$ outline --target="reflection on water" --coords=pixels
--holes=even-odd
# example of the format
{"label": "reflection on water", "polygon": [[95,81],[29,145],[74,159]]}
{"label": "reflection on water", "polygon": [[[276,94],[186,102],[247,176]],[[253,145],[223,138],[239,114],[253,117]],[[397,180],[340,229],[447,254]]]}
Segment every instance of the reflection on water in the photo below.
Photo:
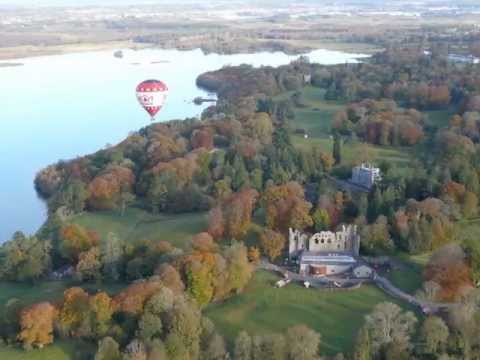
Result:
{"label": "reflection on water", "polygon": [[[137,104],[134,93],[136,84],[147,78],[157,78],[166,82],[170,90],[169,97],[163,110],[157,117],[157,121],[197,116],[208,104],[194,105],[192,99],[206,94],[195,86],[195,79],[200,73],[227,65],[250,64],[256,66],[268,65],[276,66],[288,63],[296,57],[280,53],[265,53],[230,55],[204,54],[199,50],[188,51],[164,50],[123,50],[123,58],[115,58],[112,51],[49,56],[19,60],[25,66],[13,67],[0,67],[0,122],[1,126],[0,155],[0,242],[9,238],[15,230],[33,233],[45,219],[45,207],[37,197],[33,187],[34,176],[39,169],[60,159],[68,159],[95,151],[109,143],[116,143],[135,130],[149,124],[149,118]],[[348,54],[334,51],[318,50],[308,54],[311,61],[327,64],[350,62],[363,55]]]}

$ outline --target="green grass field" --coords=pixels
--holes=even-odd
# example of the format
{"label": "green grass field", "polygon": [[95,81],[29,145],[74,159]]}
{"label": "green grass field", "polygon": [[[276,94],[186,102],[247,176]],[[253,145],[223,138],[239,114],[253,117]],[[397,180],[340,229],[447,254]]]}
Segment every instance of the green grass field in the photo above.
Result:
{"label": "green grass field", "polygon": [[278,278],[275,274],[261,271],[256,273],[253,279],[242,294],[234,297],[225,302],[211,305],[206,309],[205,313],[216,325],[220,332],[225,335],[231,347],[237,334],[242,330],[247,330],[250,334],[283,333],[288,327],[298,324],[305,324],[322,334],[321,353],[330,355],[340,352],[348,353],[352,348],[357,331],[364,322],[364,316],[372,311],[373,307],[377,304],[384,301],[395,301],[373,286],[365,286],[356,290],[344,292],[324,292],[313,289],[308,289],[296,284],[291,284],[281,290],[272,286]]}
{"label": "green grass field", "polygon": [[93,213],[87,212],[76,216],[72,221],[99,233],[102,239],[106,239],[109,232],[114,232],[117,236],[126,241],[135,242],[148,239],[155,241],[165,240],[177,247],[185,247],[193,235],[205,230],[207,226],[207,215],[204,213],[180,214],[152,214],[136,208],[128,208],[123,216],[117,211],[97,212]]}

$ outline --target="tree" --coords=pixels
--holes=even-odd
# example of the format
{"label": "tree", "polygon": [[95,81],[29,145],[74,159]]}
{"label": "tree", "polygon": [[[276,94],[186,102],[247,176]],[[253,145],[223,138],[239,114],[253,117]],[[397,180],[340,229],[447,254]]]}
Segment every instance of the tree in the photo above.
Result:
{"label": "tree", "polygon": [[71,336],[78,336],[91,335],[91,330],[89,320],[89,295],[81,287],[73,287],[65,290],[63,304],[60,311],[59,317],[59,321],[62,332]]}
{"label": "tree", "polygon": [[125,349],[125,353],[123,357],[123,360],[147,360],[147,351],[144,343],[141,341],[137,339],[133,339],[126,347]]}
{"label": "tree", "polygon": [[370,332],[372,341],[372,349],[377,353],[382,347],[394,342],[402,344],[406,350],[410,347],[410,338],[414,330],[414,327],[417,321],[415,315],[411,312],[403,312],[401,308],[395,304],[387,302],[383,302],[375,306],[372,313],[366,316],[366,329]]}
{"label": "tree", "polygon": [[5,280],[16,281],[33,281],[44,275],[51,268],[51,242],[47,240],[41,240],[36,237],[26,237],[22,232],[16,232],[13,236],[11,240],[1,245],[0,250],[0,278]]}
{"label": "tree", "polygon": [[281,254],[283,249],[285,246],[286,241],[283,235],[270,229],[266,229],[261,233],[260,238],[260,244],[262,248],[264,253],[268,256],[271,261],[273,261]]}
{"label": "tree", "polygon": [[159,278],[163,285],[171,290],[174,294],[179,295],[183,293],[185,286],[178,271],[172,266],[166,263],[162,263],[155,271],[155,273]]}
{"label": "tree", "polygon": [[238,293],[241,292],[251,279],[253,272],[253,266],[249,263],[247,255],[247,249],[244,244],[240,243],[236,243],[231,246],[225,250],[224,257],[227,263],[228,280],[227,281],[229,288]]}
{"label": "tree", "polygon": [[319,334],[304,325],[298,325],[287,329],[286,342],[288,344],[287,355],[289,360],[314,360],[318,358],[318,354],[321,337]]}
{"label": "tree", "polygon": [[241,331],[238,335],[235,341],[234,354],[234,360],[252,360],[252,339],[247,332],[243,331]]}
{"label": "tree", "polygon": [[50,211],[54,211],[62,206],[65,207],[74,214],[79,213],[83,211],[86,205],[86,201],[88,197],[88,192],[84,183],[81,180],[75,179],[65,185],[67,186],[61,188],[50,198],[48,202],[48,206]]}
{"label": "tree", "polygon": [[361,231],[362,243],[362,247],[370,253],[374,254],[379,253],[383,253],[391,251],[395,247],[389,233],[388,228],[388,224],[387,220],[385,216],[379,216],[373,224],[364,226]]}
{"label": "tree", "polygon": [[295,182],[289,182],[287,184],[269,187],[265,192],[263,198],[264,207],[266,211],[266,221],[267,227],[273,230],[279,230],[286,233],[289,227],[301,230],[314,224],[309,214],[312,205],[305,200],[304,190],[301,185]]}
{"label": "tree", "polygon": [[43,302],[31,306],[22,311],[20,318],[20,323],[21,331],[18,336],[18,339],[23,342],[24,346],[28,348],[34,346],[41,348],[45,345],[49,344],[53,342],[53,325],[57,312],[54,306],[47,302]]}
{"label": "tree", "polygon": [[121,360],[122,358],[119,348],[119,344],[111,337],[106,337],[99,341],[98,349],[95,356],[94,360]]}
{"label": "tree", "polygon": [[60,229],[60,252],[64,257],[73,261],[77,260],[81,252],[88,251],[92,247],[97,245],[99,241],[98,234],[83,227],[83,226],[76,224],[70,224],[65,226]]}
{"label": "tree", "polygon": [[315,227],[316,232],[324,231],[328,230],[330,227],[330,218],[328,213],[325,209],[319,208],[317,208],[313,214],[312,217]]}
{"label": "tree", "polygon": [[111,324],[111,320],[113,315],[116,310],[116,307],[113,301],[107,293],[103,292],[100,292],[90,297],[89,298],[89,307],[90,315],[91,327],[94,333],[98,336],[102,336],[106,334]]}
{"label": "tree", "polygon": [[100,259],[100,250],[98,246],[95,246],[86,251],[79,254],[79,259],[77,264],[75,268],[77,278],[82,281],[97,280],[101,278],[101,267],[102,265]]}
{"label": "tree", "polygon": [[144,311],[138,323],[138,329],[137,334],[139,338],[145,341],[149,341],[155,338],[160,338],[164,335],[164,331],[162,319],[162,316],[173,307],[174,295],[170,289],[163,287],[154,295],[150,299],[146,304]]}
{"label": "tree", "polygon": [[423,322],[420,333],[420,337],[422,341],[425,345],[425,349],[427,353],[434,355],[438,355],[442,350],[446,344],[449,336],[449,330],[447,326],[444,321],[440,318],[435,316],[430,316]]}
{"label": "tree", "polygon": [[255,136],[259,139],[262,144],[270,144],[272,140],[273,128],[272,121],[268,113],[262,112],[264,113],[260,112],[255,114],[251,121],[250,127],[251,126]]}
{"label": "tree", "polygon": [[473,193],[469,191],[468,190],[465,194],[463,201],[463,213],[466,218],[471,218],[477,215],[478,211],[478,200],[477,196]]}
{"label": "tree", "polygon": [[225,224],[222,209],[221,207],[215,207],[210,211],[208,221],[208,231],[213,238],[217,239],[221,238],[224,234],[225,230]]}
{"label": "tree", "polygon": [[135,195],[132,193],[128,191],[122,191],[120,194],[119,199],[121,212],[121,216],[124,216],[126,208],[132,204],[135,200]]}
{"label": "tree", "polygon": [[203,353],[202,359],[209,360],[224,360],[228,359],[228,354],[226,348],[225,342],[222,336],[217,333],[215,333],[212,337],[206,348]]}
{"label": "tree", "polygon": [[253,360],[282,360],[286,359],[286,345],[284,336],[277,334],[271,334],[273,335],[255,336],[254,335],[252,343],[253,344],[252,348]]}
{"label": "tree", "polygon": [[187,262],[185,271],[186,273],[186,278],[187,290],[190,295],[196,300],[199,306],[203,306],[209,303],[212,299],[214,295],[213,274],[212,274],[210,266],[197,260]]}
{"label": "tree", "polygon": [[135,315],[142,313],[145,304],[163,285],[159,279],[151,278],[150,280],[133,283],[119,293],[113,298],[118,307],[119,311]]}
{"label": "tree", "polygon": [[[172,335],[177,337],[179,343],[182,344],[187,353],[193,359],[197,358],[199,354],[199,342],[201,331],[201,314],[197,306],[193,302],[189,301],[182,297],[177,297],[171,310],[166,314],[165,323],[166,328],[170,336]],[[169,341],[167,338],[167,350],[168,348]]]}
{"label": "tree", "polygon": [[258,191],[251,189],[245,189],[232,195],[223,201],[221,205],[215,208],[210,212],[208,232],[216,239],[223,237],[239,240],[245,235],[248,230],[251,223],[251,218],[258,195]]}
{"label": "tree", "polygon": [[460,298],[465,294],[466,290],[471,289],[472,285],[472,278],[471,271],[466,261],[466,256],[463,250],[459,245],[452,244],[442,247],[433,253],[424,271],[424,277],[426,281],[433,281],[440,285],[440,290],[438,296],[438,300],[443,301],[454,301]]}
{"label": "tree", "polygon": [[333,154],[332,154],[335,161],[336,166],[337,165],[341,163],[342,156],[341,153],[341,137],[336,132],[334,135]]}
{"label": "tree", "polygon": [[257,246],[253,246],[248,248],[248,257],[249,261],[255,265],[259,263],[261,255],[260,252],[259,248]]}
{"label": "tree", "polygon": [[371,341],[371,337],[368,329],[366,326],[362,326],[362,327],[357,335],[354,348],[355,349],[353,359],[356,360],[368,360],[372,359],[373,351]]}
{"label": "tree", "polygon": [[107,236],[107,240],[102,242],[100,247],[101,257],[101,262],[103,266],[103,273],[106,278],[116,281],[120,279],[120,273],[124,255],[125,251],[125,247],[124,243],[115,233],[109,232]]}

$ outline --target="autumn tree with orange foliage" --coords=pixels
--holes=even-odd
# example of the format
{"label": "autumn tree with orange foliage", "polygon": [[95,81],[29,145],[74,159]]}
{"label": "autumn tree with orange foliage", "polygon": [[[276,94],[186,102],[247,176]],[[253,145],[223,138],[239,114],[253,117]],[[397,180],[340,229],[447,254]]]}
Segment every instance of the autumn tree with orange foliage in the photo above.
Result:
{"label": "autumn tree with orange foliage", "polygon": [[433,253],[424,271],[424,277],[425,281],[432,281],[438,284],[440,287],[437,300],[450,302],[459,300],[463,297],[473,288],[472,283],[472,272],[467,263],[465,254],[462,248],[455,244],[447,245]]}
{"label": "autumn tree with orange foliage", "polygon": [[118,311],[136,315],[141,313],[146,302],[154,294],[163,286],[161,280],[153,276],[153,278],[134,283],[130,285],[114,297],[114,301],[118,307]]}
{"label": "autumn tree with orange foliage", "polygon": [[202,129],[197,129],[192,132],[191,139],[191,145],[193,149],[202,148],[209,150],[213,149],[214,145],[213,143],[213,139],[212,130],[208,128],[200,128]]}
{"label": "autumn tree with orange foliage", "polygon": [[281,185],[269,187],[265,192],[262,199],[266,213],[266,224],[268,228],[286,233],[290,227],[301,230],[313,225],[313,221],[309,213],[313,205],[305,200],[304,190],[302,186],[296,182],[291,182]]}
{"label": "autumn tree with orange foliage", "polygon": [[111,166],[103,173],[93,179],[88,186],[88,191],[89,195],[88,200],[88,206],[93,209],[101,210],[105,210],[117,208],[119,205],[121,192],[132,192],[133,186],[135,182],[135,176],[132,170],[126,167],[118,166]]}
{"label": "autumn tree with orange foliage", "polygon": [[240,291],[248,282],[252,274],[253,268],[248,260],[247,249],[242,243],[235,243],[231,246],[221,250],[209,233],[201,233],[196,235],[192,238],[191,247],[187,254],[180,259],[179,263],[179,267],[183,276],[186,287],[186,291],[195,299],[200,306],[204,306],[213,300],[219,300],[225,298],[231,293]]}
{"label": "autumn tree with orange foliage", "polygon": [[76,224],[70,224],[61,228],[59,232],[60,242],[60,251],[62,256],[73,261],[78,260],[80,253],[87,251],[94,246],[98,245],[99,241],[99,237],[97,233],[89,230],[80,225]]}
{"label": "autumn tree with orange foliage", "polygon": [[53,335],[54,321],[57,315],[57,311],[55,307],[48,302],[43,302],[41,303],[35,304],[23,310],[20,316],[20,326],[21,330],[18,336],[18,338],[23,344],[25,348],[36,347],[40,348],[53,342]]}
{"label": "autumn tree with orange foliage", "polygon": [[219,239],[223,238],[241,240],[250,227],[252,216],[258,196],[258,191],[251,189],[246,189],[230,196],[218,206],[210,211],[208,231],[215,239]]}

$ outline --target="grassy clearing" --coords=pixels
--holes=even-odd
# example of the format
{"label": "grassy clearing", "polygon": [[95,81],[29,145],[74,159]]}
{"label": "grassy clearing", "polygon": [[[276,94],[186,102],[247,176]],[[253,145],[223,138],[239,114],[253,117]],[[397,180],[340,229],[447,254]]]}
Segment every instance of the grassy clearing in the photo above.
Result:
{"label": "grassy clearing", "polygon": [[184,248],[194,234],[205,230],[207,226],[207,217],[205,213],[178,214],[167,215],[163,214],[152,214],[142,210],[134,208],[128,208],[123,216],[117,211],[86,213],[80,214],[73,219],[74,222],[86,227],[99,233],[102,239],[106,239],[109,232],[113,232],[123,240],[131,242],[136,242],[148,239],[156,241],[164,240],[170,242],[173,246]]}
{"label": "grassy clearing", "polygon": [[365,315],[371,312],[376,304],[386,301],[395,301],[373,286],[365,286],[357,290],[346,292],[323,292],[312,289],[306,289],[295,283],[281,289],[277,289],[272,286],[278,278],[275,274],[261,271],[256,273],[253,279],[243,293],[223,303],[210,305],[205,312],[206,316],[210,317],[221,333],[225,335],[231,346],[237,334],[242,330],[247,330],[250,334],[283,333],[288,327],[298,324],[305,324],[322,334],[322,353],[331,355],[340,352],[348,352],[352,349],[357,331],[363,324]]}
{"label": "grassy clearing", "polygon": [[56,341],[55,344],[50,345],[42,349],[37,349],[30,351],[25,351],[19,348],[4,348],[0,349],[0,359],[11,360],[67,360],[92,357],[96,350],[93,344],[84,342],[64,341]]}
{"label": "grassy clearing", "polygon": [[[333,141],[331,137],[331,127],[334,115],[346,105],[342,102],[336,101],[328,101],[324,100],[325,89],[308,86],[302,90],[305,107],[295,108],[295,120],[292,121],[292,127],[306,130],[308,137],[306,140],[303,135],[293,135],[293,142],[296,147],[302,149],[307,150],[315,146],[326,152],[331,152],[333,147]],[[410,149],[397,147],[378,146],[359,142],[348,141],[343,144],[342,150],[343,164],[352,164],[359,161],[359,153],[375,162],[384,160],[389,162],[397,167],[407,167],[410,161]]]}
{"label": "grassy clearing", "polygon": [[423,281],[422,275],[423,273],[424,267],[428,261],[430,255],[429,253],[418,255],[412,255],[404,253],[399,253],[394,256],[394,260],[397,265],[398,269],[393,270],[388,275],[389,280],[397,287],[408,293],[413,294],[422,287]]}

